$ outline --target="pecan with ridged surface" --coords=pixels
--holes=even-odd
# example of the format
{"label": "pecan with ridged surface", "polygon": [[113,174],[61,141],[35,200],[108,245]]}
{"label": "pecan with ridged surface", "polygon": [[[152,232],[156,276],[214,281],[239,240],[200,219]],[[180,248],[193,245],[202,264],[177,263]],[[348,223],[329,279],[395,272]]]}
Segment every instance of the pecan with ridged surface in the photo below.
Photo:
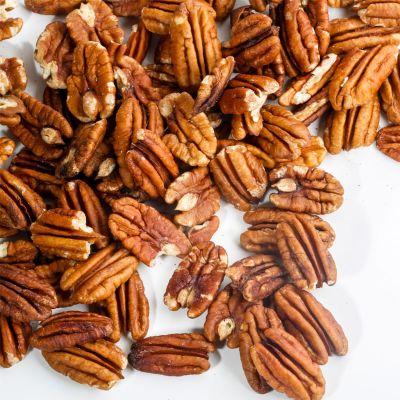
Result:
{"label": "pecan with ridged surface", "polygon": [[5,163],[12,154],[14,151],[16,146],[15,142],[11,139],[7,137],[4,137],[0,138],[0,166]]}
{"label": "pecan with ridged surface", "polygon": [[38,253],[37,249],[30,241],[24,240],[18,240],[14,242],[5,241],[0,244],[0,263],[11,264],[17,264],[21,267],[22,266],[27,269],[31,269],[35,266],[34,261]]}
{"label": "pecan with ridged surface", "polygon": [[218,229],[220,223],[219,218],[214,214],[210,219],[201,224],[195,225],[190,228],[187,233],[187,236],[192,245],[195,246],[200,243],[210,241]]}
{"label": "pecan with ridged surface", "polygon": [[0,97],[0,124],[11,127],[18,125],[21,121],[21,115],[26,109],[23,103],[17,96],[13,95],[5,95]]}
{"label": "pecan with ridged surface", "polygon": [[392,72],[389,76],[383,83],[379,91],[379,95],[381,100],[381,104],[382,108],[386,115],[388,121],[394,124],[400,124],[400,61],[398,58],[397,63]]}
{"label": "pecan with ridged surface", "polygon": [[383,153],[388,156],[397,161],[400,161],[400,127],[396,125],[394,126],[390,126],[380,129],[377,136],[376,141],[377,148]]}
{"label": "pecan with ridged surface", "polygon": [[82,0],[25,0],[24,2],[27,9],[35,13],[47,15],[60,15],[67,14],[76,8],[81,4]]}
{"label": "pecan with ridged surface", "polygon": [[107,178],[112,175],[117,166],[113,151],[113,148],[111,144],[111,138],[106,136],[95,148],[94,152],[87,161],[84,166],[82,170],[83,174],[87,177],[96,180],[103,179]]}
{"label": "pecan with ridged surface", "polygon": [[142,21],[137,24],[132,25],[132,29],[128,39],[125,55],[134,58],[137,62],[142,63],[147,53],[149,46],[151,37],[150,36],[150,32],[147,30]]}
{"label": "pecan with ridged surface", "polygon": [[212,6],[216,13],[216,17],[217,21],[222,21],[226,19],[232,10],[235,5],[236,0],[207,0],[208,3]]}
{"label": "pecan with ridged surface", "polygon": [[307,126],[308,126],[313,122],[322,117],[325,113],[331,109],[331,105],[328,96],[328,89],[329,88],[325,87],[314,95],[305,103],[297,107],[293,110],[293,114],[297,119],[301,121]]}
{"label": "pecan with ridged surface", "polygon": [[358,15],[363,22],[370,25],[389,27],[400,27],[400,2],[397,0],[355,0],[352,4],[352,8]]}
{"label": "pecan with ridged surface", "polygon": [[161,35],[169,35],[169,28],[174,12],[179,5],[184,1],[182,0],[152,0],[143,8],[141,14],[143,23],[150,32],[155,33]]}
{"label": "pecan with ridged surface", "polygon": [[17,91],[21,91],[25,90],[27,83],[27,78],[26,73],[22,59],[16,57],[8,58],[0,57],[0,94],[5,95],[9,93],[13,93]]}
{"label": "pecan with ridged surface", "polygon": [[23,24],[22,18],[10,18],[7,13],[11,11],[17,6],[17,1],[13,0],[3,0],[0,5],[0,41],[8,39],[13,37],[21,31]]}
{"label": "pecan with ridged surface", "polygon": [[352,4],[353,4],[354,0],[328,0],[328,5],[331,7],[337,8],[341,8],[346,7]]}
{"label": "pecan with ridged surface", "polygon": [[136,1],[128,0],[104,0],[107,4],[112,10],[115,15],[120,16],[140,16],[143,8],[148,4],[148,0],[140,0]]}
{"label": "pecan with ridged surface", "polygon": [[201,335],[196,333],[188,334],[172,334],[145,338],[133,344],[128,357],[129,364],[135,369],[145,372],[170,376],[178,376],[200,374],[206,371],[210,368],[210,364],[208,360],[208,353],[215,351],[215,347]]}
{"label": "pecan with ridged surface", "polygon": [[17,235],[19,231],[17,229],[1,226],[0,227],[0,237],[5,238],[11,237]]}

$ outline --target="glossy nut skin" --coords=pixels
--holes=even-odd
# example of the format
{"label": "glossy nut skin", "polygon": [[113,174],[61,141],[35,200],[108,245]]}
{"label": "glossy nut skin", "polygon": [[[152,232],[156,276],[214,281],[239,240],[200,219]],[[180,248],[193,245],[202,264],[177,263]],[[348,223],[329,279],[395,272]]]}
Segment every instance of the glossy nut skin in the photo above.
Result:
{"label": "glossy nut skin", "polygon": [[62,15],[67,14],[71,11],[79,6],[81,2],[80,0],[57,0],[50,2],[46,0],[24,0],[25,7],[35,13],[47,15]]}
{"label": "glossy nut skin", "polygon": [[400,81],[399,58],[397,63],[392,72],[389,76],[383,83],[379,91],[379,95],[381,100],[381,104],[382,108],[385,113],[387,118],[391,123],[396,124],[400,124]]}
{"label": "glossy nut skin", "polygon": [[395,126],[391,126],[380,129],[377,136],[376,143],[377,147],[381,152],[390,157],[396,161],[400,161],[400,129],[397,125]]}
{"label": "glossy nut skin", "polygon": [[376,26],[393,27],[400,27],[400,5],[399,1],[395,0],[388,1],[386,0],[355,0],[352,6],[352,8],[358,15],[363,22],[367,24]]}

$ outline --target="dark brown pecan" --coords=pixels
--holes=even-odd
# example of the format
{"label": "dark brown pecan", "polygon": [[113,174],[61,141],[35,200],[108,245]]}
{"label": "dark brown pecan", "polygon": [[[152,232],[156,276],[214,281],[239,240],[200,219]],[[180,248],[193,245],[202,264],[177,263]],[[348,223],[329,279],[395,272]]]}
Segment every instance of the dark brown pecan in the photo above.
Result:
{"label": "dark brown pecan", "polygon": [[133,368],[143,372],[173,376],[178,376],[200,374],[208,370],[210,366],[208,359],[208,353],[215,351],[215,347],[205,339],[202,335],[194,333],[188,334],[172,334],[145,338],[133,344],[129,353],[128,358],[129,363]]}
{"label": "dark brown pecan", "polygon": [[174,255],[185,255],[190,251],[191,245],[186,236],[169,220],[152,207],[140,203],[132,198],[127,197],[123,197],[116,200],[111,200],[111,205],[113,213],[109,216],[109,226],[112,233],[115,238],[121,241],[124,246],[142,261],[145,265],[151,265],[156,257],[161,254]]}
{"label": "dark brown pecan", "polygon": [[182,0],[152,0],[144,7],[141,14],[143,23],[149,31],[161,35],[169,35],[169,28],[174,12],[179,5],[184,1]]}
{"label": "dark brown pecan", "polygon": [[42,354],[49,365],[58,372],[81,384],[86,384],[104,390],[108,390],[116,384],[119,380],[123,379],[122,370],[127,366],[127,360],[122,350],[111,342],[103,339],[100,339],[95,342],[68,348],[58,351],[49,352],[43,351]]}
{"label": "dark brown pecan", "polygon": [[187,236],[192,245],[195,246],[200,243],[210,241],[215,233],[218,229],[219,225],[219,218],[214,214],[210,219],[204,222],[203,224],[195,225],[188,230]]}
{"label": "dark brown pecan", "polygon": [[45,351],[55,351],[83,344],[107,337],[112,331],[112,327],[113,321],[109,318],[95,313],[74,311],[65,311],[52,316],[41,322],[40,327],[32,335],[30,339],[30,344],[35,348]]}
{"label": "dark brown pecan", "polygon": [[179,87],[171,64],[163,64],[150,64],[144,67],[147,74],[151,79],[153,87],[158,93],[160,98],[162,98],[169,94],[179,92]]}
{"label": "dark brown pecan", "polygon": [[380,129],[377,136],[376,140],[376,144],[379,150],[386,155],[397,161],[400,161],[400,127],[396,125],[397,126],[391,126]]}
{"label": "dark brown pecan", "polygon": [[341,327],[330,312],[311,294],[304,290],[299,289],[292,285],[286,285],[277,291],[274,296],[274,305],[287,331],[295,337],[306,348],[314,362],[321,364],[327,363],[328,357],[333,354],[342,355],[346,355],[348,348],[348,343],[344,333]]}
{"label": "dark brown pecan", "polygon": [[87,161],[82,171],[85,176],[97,180],[106,178],[110,176],[114,171],[117,165],[116,161],[114,157],[113,149],[111,143],[111,138],[106,136],[98,145],[95,149],[93,154]]}
{"label": "dark brown pecan", "polygon": [[228,261],[226,252],[221,246],[217,246],[212,242],[204,242],[193,247],[190,253],[184,258],[175,271],[168,283],[164,297],[164,302],[170,310],[175,311],[181,308],[188,308],[187,314],[189,318],[196,318],[202,314],[210,305],[214,299],[223,280]]}
{"label": "dark brown pecan", "polygon": [[248,257],[236,262],[226,269],[225,275],[232,281],[231,286],[240,290],[246,301],[253,302],[261,301],[274,293],[278,289],[286,283],[285,272],[280,266],[274,256],[266,255],[256,255]]}
{"label": "dark brown pecan", "polygon": [[398,57],[397,63],[392,72],[389,76],[383,83],[379,91],[382,107],[383,110],[386,114],[387,119],[394,124],[400,124],[400,60]]}
{"label": "dark brown pecan", "polygon": [[271,194],[269,199],[273,205],[279,208],[297,212],[303,212],[319,214],[325,214],[330,213],[338,209],[343,204],[343,187],[335,177],[321,169],[302,166],[292,166],[288,165],[275,169],[270,172],[269,177],[272,187],[278,190],[278,193]]}
{"label": "dark brown pecan", "polygon": [[17,229],[5,227],[4,226],[0,226],[0,237],[5,238],[11,237],[17,235],[19,231]]}
{"label": "dark brown pecan", "polygon": [[57,300],[55,292],[51,285],[38,277],[33,271],[25,270],[9,264],[0,264],[0,314],[18,321],[27,322],[35,320],[42,320],[50,316],[53,308],[57,308]]}
{"label": "dark brown pecan", "polygon": [[32,268],[36,265],[33,263],[38,253],[37,249],[30,241],[24,240],[18,240],[14,242],[3,241],[0,245],[0,263],[11,264],[15,264],[24,263],[24,266],[28,269]]}
{"label": "dark brown pecan", "polygon": [[3,96],[10,93],[14,93],[25,90],[27,83],[27,78],[25,68],[22,59],[16,57],[8,58],[0,57],[0,94]]}
{"label": "dark brown pecan", "polygon": [[140,16],[143,8],[148,4],[148,0],[140,0],[136,1],[128,0],[104,0],[111,8],[114,14],[118,16]]}
{"label": "dark brown pecan", "polygon": [[28,350],[29,344],[29,338],[32,332],[32,329],[29,323],[25,322],[20,322],[13,320],[9,317],[4,316],[0,314],[0,366],[4,368],[8,368],[13,366],[24,358]]}
{"label": "dark brown pecan", "polygon": [[127,43],[127,48],[125,54],[126,55],[135,59],[137,62],[142,63],[147,53],[149,47],[150,41],[150,32],[147,30],[142,21],[132,26],[132,30]]}
{"label": "dark brown pecan", "polygon": [[313,122],[322,117],[327,111],[331,109],[331,105],[328,96],[328,89],[329,88],[325,87],[318,92],[318,93],[314,95],[305,103],[298,107],[293,110],[293,114],[297,119],[301,121],[307,126],[308,126]]}
{"label": "dark brown pecan", "polygon": [[46,0],[24,0],[25,7],[29,10],[35,13],[47,15],[62,15],[68,13],[79,6],[82,0],[50,0],[52,1]]}

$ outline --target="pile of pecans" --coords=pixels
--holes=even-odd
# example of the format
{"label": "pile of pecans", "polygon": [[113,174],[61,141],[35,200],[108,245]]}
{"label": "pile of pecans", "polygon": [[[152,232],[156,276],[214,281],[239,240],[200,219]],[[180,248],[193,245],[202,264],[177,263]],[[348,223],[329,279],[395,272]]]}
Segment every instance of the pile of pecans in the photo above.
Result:
{"label": "pile of pecans", "polygon": [[[0,366],[10,367],[26,356],[29,346],[39,349],[50,367],[76,381],[106,390],[123,378],[122,371],[127,365],[144,372],[176,376],[204,373],[210,367],[208,356],[218,342],[225,342],[229,348],[239,348],[244,374],[250,386],[259,393],[277,390],[296,400],[319,400],[325,392],[325,381],[320,368],[332,354],[345,355],[348,340],[332,315],[309,291],[336,282],[336,265],[329,251],[336,236],[331,226],[318,215],[334,212],[343,202],[343,188],[336,178],[318,167],[328,152],[332,154],[376,143],[379,150],[400,162],[400,125],[392,125],[377,132],[381,105],[391,123],[400,124],[400,67],[398,56],[400,41],[400,2],[381,0],[250,0],[250,5],[234,9],[234,0],[86,0],[25,0],[26,7],[36,13],[67,16],[46,26],[37,43],[33,58],[42,67],[46,88],[40,101],[25,92],[27,79],[23,63],[19,58],[0,58],[0,121],[23,146],[6,169],[0,170],[0,237],[11,238],[0,245]],[[189,319],[207,313],[203,333],[177,333],[146,338],[149,326],[149,305],[138,269],[140,263],[150,266],[161,254],[182,258],[166,287],[164,303],[171,311],[186,308]],[[221,197],[243,212],[249,229],[240,236],[241,247],[253,254],[229,266],[226,250],[210,241],[218,228]],[[14,6],[7,1],[1,7],[0,40],[10,37],[22,28],[22,20],[5,17]],[[350,6],[359,16],[329,21],[328,6]],[[15,151],[16,143],[9,137],[0,138],[0,162],[4,164]],[[117,16],[141,16],[126,42]],[[231,16],[230,40],[219,42],[217,22]],[[115,343],[128,333],[134,342],[127,358]],[[307,125],[319,119],[325,126],[323,138],[311,135]],[[153,64],[143,65],[151,40],[157,40]],[[85,304],[89,311],[64,311],[52,315],[53,309]],[[232,281],[222,289],[224,277]]]}

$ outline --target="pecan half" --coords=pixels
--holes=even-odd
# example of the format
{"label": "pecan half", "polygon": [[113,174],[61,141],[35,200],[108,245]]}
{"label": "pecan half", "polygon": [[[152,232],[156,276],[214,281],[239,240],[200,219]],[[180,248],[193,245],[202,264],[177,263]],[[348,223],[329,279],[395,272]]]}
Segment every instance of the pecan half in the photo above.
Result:
{"label": "pecan half", "polygon": [[9,264],[23,264],[24,268],[31,269],[36,265],[33,263],[38,253],[37,249],[30,241],[24,240],[18,240],[14,242],[3,241],[0,245],[0,263]]}
{"label": "pecan half", "polygon": [[278,208],[298,212],[303,212],[321,214],[325,214],[330,213],[338,209],[343,204],[343,187],[335,177],[321,169],[301,166],[292,166],[288,165],[275,169],[270,172],[269,177],[272,187],[278,190],[278,193],[271,194],[269,199],[272,204]]}
{"label": "pecan half", "polygon": [[348,343],[342,328],[334,318],[332,314],[311,294],[304,290],[299,289],[292,285],[286,285],[277,291],[274,296],[274,305],[287,331],[295,337],[306,348],[314,362],[321,364],[327,363],[328,357],[333,354],[342,355],[346,355],[348,348]]}
{"label": "pecan half", "polygon": [[115,15],[120,16],[140,16],[143,8],[145,6],[148,4],[148,0],[140,0],[136,1],[128,0],[104,0],[107,4],[112,10]]}
{"label": "pecan half", "polygon": [[267,186],[267,176],[262,162],[258,159],[244,146],[237,145],[223,148],[210,163],[210,170],[219,189],[226,200],[242,211],[246,211],[251,208],[251,204],[259,201],[265,193]]}
{"label": "pecan half", "polygon": [[102,390],[108,390],[116,384],[119,380],[123,379],[122,370],[127,366],[127,360],[122,350],[114,344],[104,339],[100,339],[95,342],[68,348],[62,350],[50,352],[43,351],[42,354],[44,358],[51,367],[58,372],[81,384],[86,384]]}
{"label": "pecan half", "polygon": [[40,250],[42,254],[49,256],[55,256],[79,261],[88,259],[90,252],[90,245],[97,241],[102,237],[86,224],[86,215],[81,211],[56,208],[44,212],[31,226],[32,241]]}
{"label": "pecan half", "polygon": [[5,95],[9,93],[13,93],[25,90],[27,83],[27,78],[25,68],[22,59],[16,57],[8,58],[0,57],[0,94]]}
{"label": "pecan half", "polygon": [[0,264],[0,314],[6,317],[11,317],[15,320],[25,322],[36,320],[42,320],[50,316],[53,308],[57,308],[57,300],[55,292],[51,285],[38,277],[33,271],[27,270],[8,264]]}
{"label": "pecan half", "polygon": [[356,48],[349,52],[343,57],[331,79],[328,90],[328,95],[333,108],[338,111],[344,109],[348,109],[363,105],[369,102],[374,98],[382,84],[391,73],[396,64],[398,56],[398,50],[397,46],[391,45],[385,46],[377,46],[368,50],[361,50]]}
{"label": "pecan half", "polygon": [[174,180],[168,188],[165,194],[164,199],[167,204],[177,203],[175,209],[181,213],[175,215],[174,220],[177,224],[190,227],[203,223],[208,220],[217,212],[220,207],[220,199],[219,192],[213,184],[209,176],[207,167],[200,167],[184,173]]}
{"label": "pecan half", "polygon": [[397,0],[354,0],[352,5],[352,9],[357,12],[358,15],[363,22],[369,25],[381,26],[388,27],[396,27],[400,26],[400,2]]}
{"label": "pecan half", "polygon": [[147,30],[142,21],[137,24],[132,25],[132,30],[127,43],[127,48],[125,54],[126,55],[135,59],[137,62],[142,63],[147,53],[149,47],[150,41],[150,32]]}
{"label": "pecan half", "polygon": [[239,290],[247,301],[252,302],[261,301],[268,297],[285,284],[285,272],[278,264],[274,256],[266,255],[257,255],[248,257],[236,262],[226,269],[225,275],[232,281],[231,285]]}
{"label": "pecan half", "polygon": [[328,0],[328,5],[331,7],[339,8],[343,8],[348,6],[352,4],[353,4],[354,0]]}
{"label": "pecan half", "polygon": [[128,357],[129,364],[135,369],[145,372],[170,376],[178,376],[200,374],[206,371],[210,368],[210,364],[208,360],[208,353],[215,351],[215,347],[205,339],[202,335],[194,333],[188,334],[172,334],[145,338],[133,344]]}
{"label": "pecan half", "polygon": [[221,57],[221,45],[217,35],[217,29],[215,21],[216,12],[207,3],[195,0],[187,0],[179,5],[174,12],[170,25],[171,49],[171,59],[178,85],[184,90],[195,91],[199,86],[203,78],[212,72],[217,63]]}
{"label": "pecan half", "polygon": [[0,137],[0,166],[5,163],[8,159],[13,153],[15,149],[16,145],[14,141],[11,139],[6,137],[2,137],[1,139]]}
{"label": "pecan half", "polygon": [[2,238],[6,238],[11,237],[17,235],[19,231],[17,229],[5,227],[4,226],[0,226],[0,237]]}
{"label": "pecan half", "polygon": [[15,321],[8,317],[0,315],[0,366],[4,368],[8,368],[13,366],[24,358],[28,350],[29,344],[29,339],[32,329],[29,323]]}
{"label": "pecan half", "polygon": [[22,29],[23,23],[22,18],[9,18],[8,13],[16,7],[17,3],[15,0],[3,0],[0,6],[0,41],[8,39],[15,36]]}
{"label": "pecan half", "polygon": [[377,148],[383,153],[388,156],[397,161],[400,161],[400,131],[399,126],[391,126],[380,129],[377,136],[376,141]]}
{"label": "pecan half", "polygon": [[399,64],[400,60],[398,59],[397,63],[392,72],[389,76],[383,83],[379,91],[380,98],[383,111],[386,113],[386,116],[389,121],[394,124],[400,124],[400,66]]}
{"label": "pecan half", "polygon": [[373,100],[366,104],[348,110],[336,111],[332,111],[326,120],[326,124],[324,132],[324,142],[327,149],[331,154],[337,154],[344,150],[348,151],[355,148],[371,145],[375,140],[380,118],[380,104],[377,95]]}
{"label": "pecan half", "polygon": [[216,17],[217,21],[222,21],[226,19],[232,10],[235,5],[235,0],[207,0],[208,3],[212,6],[216,13]]}
{"label": "pecan half", "polygon": [[223,279],[228,260],[226,251],[221,246],[217,246],[212,242],[204,242],[193,247],[190,253],[184,258],[175,271],[169,281],[164,296],[164,302],[170,310],[175,311],[181,308],[188,308],[187,314],[189,318],[196,318],[202,314],[210,305],[216,296]]}
{"label": "pecan half", "polygon": [[158,255],[164,254],[171,255],[185,255],[190,251],[191,245],[186,236],[169,220],[152,207],[140,203],[132,198],[126,197],[111,201],[112,213],[109,217],[109,227],[114,237],[122,242],[122,244],[145,264],[150,266]]}
{"label": "pecan half", "polygon": [[210,219],[204,222],[203,224],[195,225],[188,230],[187,236],[192,245],[195,246],[200,243],[210,241],[215,233],[218,229],[219,225],[219,219],[217,216],[213,215]]}
{"label": "pecan half", "polygon": [[85,261],[74,265],[65,271],[61,279],[60,284],[61,289],[65,291],[69,290],[72,291],[72,298],[78,302],[84,304],[91,304],[106,299],[113,294],[116,288],[127,281],[138,266],[138,261],[134,256],[129,256],[129,252],[124,249],[118,249],[117,245],[113,243],[90,257]]}
{"label": "pecan half", "polygon": [[171,64],[163,64],[150,64],[144,67],[147,74],[151,79],[152,84],[154,88],[159,95],[160,98],[162,98],[169,94],[174,93],[179,91],[176,78]]}
{"label": "pecan half", "polygon": [[111,143],[111,138],[107,137],[97,145],[91,157],[86,162],[82,171],[85,176],[97,180],[106,178],[112,175],[117,165],[116,161],[114,157],[113,149]]}
{"label": "pecan half", "polygon": [[17,97],[13,95],[5,95],[0,97],[0,124],[11,127],[17,126],[21,121],[20,114],[25,111],[25,107],[22,101]]}
{"label": "pecan half", "polygon": [[60,15],[67,14],[76,8],[81,4],[82,0],[51,0],[53,1],[45,0],[24,0],[25,7],[29,10],[35,13],[47,15]]}
{"label": "pecan half", "polygon": [[301,121],[307,126],[321,117],[329,110],[331,109],[331,105],[328,96],[328,89],[329,88],[325,87],[318,92],[318,93],[314,95],[305,103],[293,110],[293,114],[297,119]]}

